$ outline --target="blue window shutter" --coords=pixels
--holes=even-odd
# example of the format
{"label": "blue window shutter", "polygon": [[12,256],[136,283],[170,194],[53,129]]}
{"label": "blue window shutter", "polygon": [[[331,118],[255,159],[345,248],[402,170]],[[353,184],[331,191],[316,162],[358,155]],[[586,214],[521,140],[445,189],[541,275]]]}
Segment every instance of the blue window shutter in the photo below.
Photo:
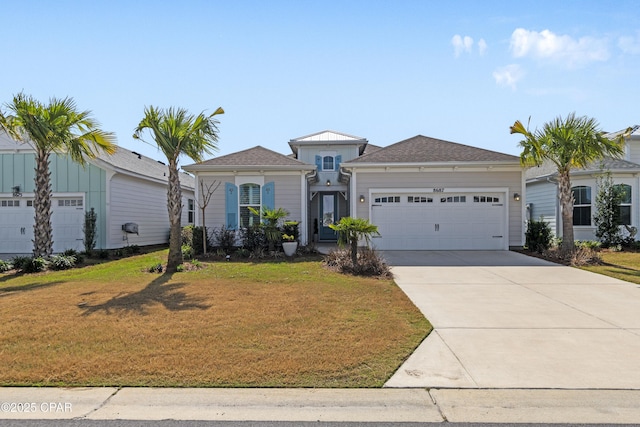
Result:
{"label": "blue window shutter", "polygon": [[231,183],[227,182],[225,185],[225,206],[226,218],[225,225],[227,229],[236,230],[238,229],[238,190],[237,186]]}
{"label": "blue window shutter", "polygon": [[322,158],[320,155],[316,155],[315,158],[315,164],[319,172],[320,171],[322,170]]}
{"label": "blue window shutter", "polygon": [[262,204],[263,208],[271,209],[275,209],[275,182],[268,182],[263,185],[262,190]]}
{"label": "blue window shutter", "polygon": [[341,155],[337,155],[335,158],[335,170],[338,171],[340,166],[341,160],[342,162],[342,157]]}

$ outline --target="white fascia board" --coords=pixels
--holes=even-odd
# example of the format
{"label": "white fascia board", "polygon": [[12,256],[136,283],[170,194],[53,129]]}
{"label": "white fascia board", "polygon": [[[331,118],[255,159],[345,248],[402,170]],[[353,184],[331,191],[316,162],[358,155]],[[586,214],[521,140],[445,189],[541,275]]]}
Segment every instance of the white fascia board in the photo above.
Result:
{"label": "white fascia board", "polygon": [[454,162],[411,163],[402,163],[351,163],[341,164],[342,167],[348,170],[363,169],[376,169],[376,170],[393,168],[396,169],[418,169],[426,171],[432,170],[471,169],[482,169],[493,168],[508,169],[523,170],[519,162],[474,162],[470,163]]}
{"label": "white fascia board", "polygon": [[205,165],[200,166],[194,165],[193,165],[182,168],[186,171],[203,175],[206,173],[245,173],[250,172],[261,173],[262,171],[277,172],[307,172],[315,170],[315,166],[308,165],[308,167],[304,166],[231,166],[217,167],[213,168]]}

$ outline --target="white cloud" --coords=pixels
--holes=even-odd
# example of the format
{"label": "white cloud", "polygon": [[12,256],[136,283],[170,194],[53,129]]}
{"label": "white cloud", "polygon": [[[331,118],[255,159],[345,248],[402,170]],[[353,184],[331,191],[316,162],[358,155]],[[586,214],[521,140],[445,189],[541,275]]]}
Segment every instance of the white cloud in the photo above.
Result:
{"label": "white cloud", "polygon": [[478,42],[478,45],[479,53],[482,57],[483,56],[487,49],[487,44],[484,39],[480,39]]}
{"label": "white cloud", "polygon": [[581,66],[591,62],[608,60],[609,56],[606,39],[598,39],[590,37],[582,37],[577,40],[567,35],[558,35],[548,30],[539,32],[518,28],[512,33],[510,47],[513,56],[517,58],[528,57],[562,63],[570,67]]}
{"label": "white cloud", "polygon": [[516,83],[524,77],[524,71],[519,65],[515,64],[511,64],[504,67],[500,67],[493,72],[493,76],[497,84],[500,86],[510,87],[512,90],[516,90]]}
{"label": "white cloud", "polygon": [[623,36],[618,39],[618,47],[626,54],[640,54],[640,30],[635,37],[629,36]]}
{"label": "white cloud", "polygon": [[462,37],[462,36],[455,34],[452,39],[451,42],[454,48],[454,53],[456,57],[459,57],[461,53],[470,53],[473,45],[473,40],[471,37],[467,36]]}

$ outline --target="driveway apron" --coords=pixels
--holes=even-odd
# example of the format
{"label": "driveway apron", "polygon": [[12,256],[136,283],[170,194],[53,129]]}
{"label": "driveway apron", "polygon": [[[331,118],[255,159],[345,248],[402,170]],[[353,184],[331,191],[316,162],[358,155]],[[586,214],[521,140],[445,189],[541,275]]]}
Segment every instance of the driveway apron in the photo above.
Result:
{"label": "driveway apron", "polygon": [[383,256],[391,266],[396,282],[433,325],[434,330],[389,380],[385,387],[468,388],[548,388],[571,389],[640,389],[640,286],[586,271],[554,264],[518,253],[506,251],[384,251]]}

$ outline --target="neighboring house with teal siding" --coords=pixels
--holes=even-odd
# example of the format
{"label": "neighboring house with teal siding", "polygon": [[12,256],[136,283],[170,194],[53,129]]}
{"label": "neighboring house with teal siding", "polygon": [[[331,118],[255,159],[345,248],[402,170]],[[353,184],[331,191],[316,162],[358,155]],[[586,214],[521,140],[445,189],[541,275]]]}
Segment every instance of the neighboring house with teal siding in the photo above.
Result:
{"label": "neighboring house with teal siding", "polygon": [[[163,244],[168,242],[169,224],[166,201],[168,168],[162,163],[126,149],[119,147],[113,155],[102,154],[96,159],[91,160],[83,167],[66,156],[51,154],[50,166],[53,197],[52,204],[52,223],[55,254],[68,249],[82,250],[84,235],[83,228],[85,213],[93,208],[97,215],[97,249],[112,249],[134,244],[139,245]],[[6,134],[0,133],[0,254],[29,254],[32,250],[34,212],[33,207],[35,163],[35,155],[30,145],[13,141]],[[194,222],[196,208],[194,197],[194,180],[192,176],[182,173],[181,178],[183,193],[183,225]]]}

